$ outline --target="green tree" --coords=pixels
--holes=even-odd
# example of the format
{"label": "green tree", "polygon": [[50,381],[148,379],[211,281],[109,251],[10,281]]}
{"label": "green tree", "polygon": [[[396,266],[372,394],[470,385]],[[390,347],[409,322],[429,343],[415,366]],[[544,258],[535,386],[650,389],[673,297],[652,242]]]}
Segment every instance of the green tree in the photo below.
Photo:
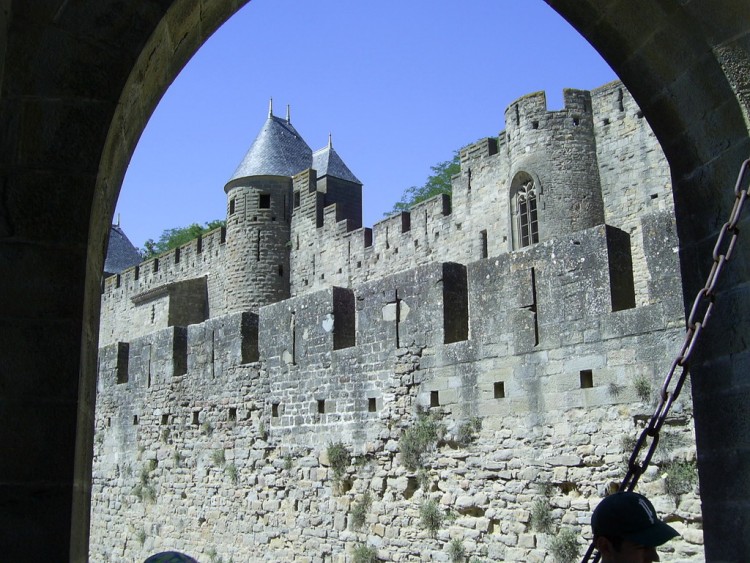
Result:
{"label": "green tree", "polygon": [[202,227],[199,223],[194,223],[185,227],[167,229],[162,232],[158,240],[148,239],[144,244],[142,251],[143,258],[146,259],[159,255],[177,247],[187,243],[212,230],[225,226],[226,222],[218,219],[206,222]]}
{"label": "green tree", "polygon": [[420,186],[412,186],[406,189],[401,197],[400,201],[396,202],[392,210],[387,215],[408,210],[414,205],[440,194],[451,194],[452,190],[451,177],[460,172],[460,165],[459,152],[457,149],[450,160],[443,161],[431,166],[432,174],[429,175],[424,185]]}

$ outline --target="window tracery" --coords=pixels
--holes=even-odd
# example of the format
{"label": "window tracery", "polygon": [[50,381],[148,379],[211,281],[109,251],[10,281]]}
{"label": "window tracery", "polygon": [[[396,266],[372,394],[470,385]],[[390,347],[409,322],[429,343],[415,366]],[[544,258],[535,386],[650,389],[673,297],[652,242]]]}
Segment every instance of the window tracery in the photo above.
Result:
{"label": "window tracery", "polygon": [[521,186],[516,195],[516,212],[518,227],[518,237],[519,247],[525,247],[539,242],[538,225],[537,202],[537,195],[533,179],[527,179]]}

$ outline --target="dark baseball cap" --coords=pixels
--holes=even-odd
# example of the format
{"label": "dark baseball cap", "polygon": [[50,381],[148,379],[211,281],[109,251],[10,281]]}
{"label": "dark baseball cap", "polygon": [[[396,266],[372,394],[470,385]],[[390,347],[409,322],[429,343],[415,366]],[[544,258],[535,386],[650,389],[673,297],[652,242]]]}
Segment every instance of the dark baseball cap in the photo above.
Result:
{"label": "dark baseball cap", "polygon": [[620,537],[642,546],[651,547],[656,547],[679,535],[676,530],[658,518],[652,503],[645,496],[632,492],[619,492],[604,498],[595,509],[592,515],[591,524],[594,536]]}

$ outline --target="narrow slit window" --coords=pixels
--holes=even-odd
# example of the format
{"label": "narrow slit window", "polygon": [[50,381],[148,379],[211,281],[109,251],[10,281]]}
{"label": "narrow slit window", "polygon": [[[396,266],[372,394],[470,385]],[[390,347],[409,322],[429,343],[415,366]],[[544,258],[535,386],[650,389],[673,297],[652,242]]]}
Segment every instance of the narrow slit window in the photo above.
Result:
{"label": "narrow slit window", "polygon": [[237,409],[233,407],[229,409],[228,415],[228,419],[231,423],[232,422],[236,421],[237,417]]}
{"label": "narrow slit window", "polygon": [[279,403],[273,403],[272,406],[272,417],[274,418],[278,418],[279,416]]}
{"label": "narrow slit window", "polygon": [[129,343],[123,342],[118,342],[117,359],[116,368],[117,384],[123,384],[128,382],[129,376]]}
{"label": "narrow slit window", "polygon": [[322,399],[317,401],[317,410],[318,414],[324,414],[325,412],[325,400]]}
{"label": "narrow slit window", "polygon": [[495,399],[505,398],[505,393],[504,382],[500,381],[494,382],[493,389],[493,395]]}
{"label": "narrow slit window", "polygon": [[192,414],[192,423],[194,426],[198,426],[199,424],[199,411],[194,411]]}
{"label": "narrow slit window", "polygon": [[258,207],[261,209],[270,209],[271,205],[271,198],[270,194],[260,194],[259,199],[259,203]]}
{"label": "narrow slit window", "polygon": [[167,425],[169,421],[169,415],[167,414],[162,414],[161,417],[161,425]]}
{"label": "narrow slit window", "polygon": [[377,410],[377,403],[376,398],[372,397],[368,399],[368,412],[376,412]]}
{"label": "narrow slit window", "polygon": [[430,406],[432,407],[436,407],[440,406],[439,395],[439,391],[431,391],[430,394]]}

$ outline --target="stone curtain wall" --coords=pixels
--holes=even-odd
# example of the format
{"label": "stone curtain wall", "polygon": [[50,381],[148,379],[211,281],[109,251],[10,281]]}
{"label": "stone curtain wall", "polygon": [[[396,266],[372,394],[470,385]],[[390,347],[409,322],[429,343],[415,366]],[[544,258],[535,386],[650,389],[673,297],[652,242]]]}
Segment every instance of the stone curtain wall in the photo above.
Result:
{"label": "stone curtain wall", "polygon": [[[173,251],[145,261],[136,267],[127,269],[120,274],[106,278],[103,282],[99,342],[102,347],[115,342],[128,340],[168,326],[169,295],[155,291],[172,283],[206,276],[208,315],[224,312],[225,289],[223,272],[225,241],[225,229],[218,229]],[[148,296],[148,292],[153,292],[153,297]]]}
{"label": "stone curtain wall", "polygon": [[[653,393],[682,339],[681,308],[674,299],[612,313],[611,263],[628,241],[611,228],[600,226],[520,252],[472,262],[465,268],[457,264],[432,264],[347,289],[330,288],[261,308],[257,328],[250,314],[229,315],[184,329],[161,330],[150,339],[153,375],[144,378],[143,341],[131,342],[129,357],[116,345],[102,349],[93,484],[91,560],[135,561],[161,549],[177,548],[204,560],[347,561],[359,545],[368,544],[385,560],[447,560],[451,545],[477,560],[552,561],[553,542],[563,528],[573,529],[583,550],[592,506],[621,479],[632,442],[651,414]],[[699,500],[695,482],[670,495],[664,476],[677,467],[690,469],[695,456],[689,396],[684,395],[670,417],[657,459],[639,486],[684,537],[668,545],[678,560],[703,561]],[[439,441],[424,452],[420,471],[407,471],[403,458],[405,437],[415,426],[419,409],[427,411],[442,428]],[[432,532],[424,528],[420,509],[433,499],[444,518]],[[327,448],[341,441],[353,458],[342,468],[332,467]],[[351,323],[334,321],[348,318],[354,308],[356,339],[336,341],[336,330],[351,330]],[[452,322],[467,324],[466,339],[445,343]],[[456,295],[467,293],[468,318],[456,313]],[[123,356],[131,360],[128,382],[117,383]],[[252,354],[256,329],[260,363]],[[185,355],[186,374],[174,369]],[[677,283],[675,270],[662,284]],[[174,346],[186,334],[187,346]],[[363,510],[365,492],[372,500]]]}

